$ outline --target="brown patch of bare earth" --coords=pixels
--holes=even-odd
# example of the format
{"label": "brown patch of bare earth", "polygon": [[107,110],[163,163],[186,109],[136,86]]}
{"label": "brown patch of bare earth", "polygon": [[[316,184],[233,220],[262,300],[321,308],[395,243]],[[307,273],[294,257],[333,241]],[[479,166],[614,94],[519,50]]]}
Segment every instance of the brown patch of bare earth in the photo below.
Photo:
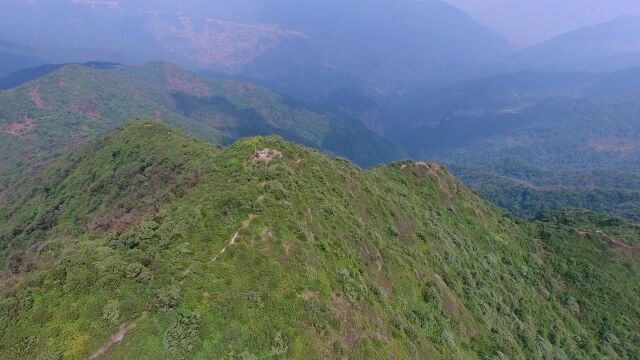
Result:
{"label": "brown patch of bare earth", "polygon": [[194,24],[191,18],[184,16],[179,17],[179,24],[172,24],[152,15],[147,18],[146,25],[159,43],[168,48],[183,53],[187,53],[190,59],[202,65],[221,67],[227,70],[238,70],[263,54],[279,46],[280,42],[292,38],[306,38],[304,34],[283,28],[279,25],[238,23],[219,19],[208,18],[201,22]]}
{"label": "brown patch of bare earth", "polygon": [[[341,323],[340,328],[340,340],[343,346],[350,352],[359,342],[372,337],[376,338],[379,342],[389,342],[389,337],[384,319],[379,316],[375,310],[366,304],[350,304],[341,294],[332,299],[331,306]],[[375,330],[372,334],[367,335],[367,327],[365,323],[372,325]],[[355,359],[354,355],[350,353],[346,358],[349,359]]]}
{"label": "brown patch of bare earth", "polygon": [[15,122],[7,125],[3,127],[0,127],[0,132],[4,133],[11,136],[16,137],[20,139],[25,139],[29,133],[33,131],[36,127],[34,120],[24,115],[23,121],[19,122]]}
{"label": "brown patch of bare earth", "polygon": [[273,149],[266,148],[262,150],[256,150],[254,154],[251,156],[250,160],[253,162],[263,162],[268,164],[268,163],[274,159],[281,159],[283,156],[281,152]]}
{"label": "brown patch of bare earth", "polygon": [[101,115],[92,105],[85,103],[82,103],[75,105],[75,111],[91,119],[98,119],[102,116]]}
{"label": "brown patch of bare earth", "polygon": [[427,178],[435,176],[441,170],[441,166],[437,164],[432,164],[425,162],[412,162],[408,163],[402,164],[400,169],[405,172],[411,172],[416,171],[417,175],[421,178]]}
{"label": "brown patch of bare earth", "polygon": [[42,99],[40,94],[39,87],[35,86],[31,88],[30,93],[30,98],[31,100],[38,109],[44,109],[46,108],[46,104],[43,99]]}
{"label": "brown patch of bare earth", "polygon": [[595,232],[600,235],[613,250],[621,252],[624,254],[634,256],[640,253],[640,246],[632,246],[618,240],[608,235],[602,231],[599,230]]}
{"label": "brown patch of bare earth", "polygon": [[263,242],[268,240],[268,239],[272,238],[273,234],[272,230],[269,228],[264,228],[260,235],[261,239]]}
{"label": "brown patch of bare earth", "polygon": [[355,322],[355,315],[348,301],[342,296],[335,296],[331,305],[335,312],[341,322],[340,330],[342,343],[348,349],[352,349],[355,344],[362,338],[364,337],[364,332],[360,325]]}
{"label": "brown patch of bare earth", "polygon": [[614,153],[623,156],[630,156],[634,154],[640,150],[640,142],[636,139],[620,137],[606,137],[608,138],[593,139],[588,142],[588,147],[598,152],[603,152]]}
{"label": "brown patch of bare earth", "polygon": [[448,175],[448,174],[443,166],[435,163],[419,162],[408,162],[400,165],[400,170],[408,174],[413,174],[421,179],[434,179],[442,193],[448,200],[452,200],[454,196],[462,187],[462,185],[458,179]]}
{"label": "brown patch of bare earth", "polygon": [[131,211],[124,209],[119,209],[113,208],[109,211],[100,213],[92,217],[89,222],[87,227],[89,231],[94,232],[113,230],[121,232],[128,228],[133,224],[141,220],[146,216],[147,216],[150,210],[142,209],[135,209]]}
{"label": "brown patch of bare earth", "polygon": [[299,296],[301,298],[306,301],[313,300],[318,300],[319,298],[319,293],[317,292],[313,292],[308,290],[304,290]]}
{"label": "brown patch of bare earth", "polygon": [[381,272],[383,264],[382,255],[381,257],[380,251],[376,248],[371,249],[365,244],[360,250],[362,258],[366,263],[375,265],[378,272]]}

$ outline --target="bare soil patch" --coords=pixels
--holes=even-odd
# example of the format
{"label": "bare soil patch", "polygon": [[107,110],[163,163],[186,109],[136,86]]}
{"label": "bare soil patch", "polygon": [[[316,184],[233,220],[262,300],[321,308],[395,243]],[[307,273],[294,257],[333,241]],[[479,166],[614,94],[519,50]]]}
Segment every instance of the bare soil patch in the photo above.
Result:
{"label": "bare soil patch", "polygon": [[608,138],[593,139],[588,142],[588,147],[598,152],[603,152],[614,153],[618,155],[625,156],[630,156],[640,151],[640,142],[636,139],[620,137],[606,137]]}
{"label": "bare soil patch", "polygon": [[640,253],[640,246],[632,246],[618,240],[608,235],[599,229],[596,233],[600,235],[602,239],[604,239],[607,243],[612,249],[624,252],[625,254],[634,255],[634,256]]}
{"label": "bare soil patch", "polygon": [[251,156],[250,160],[253,162],[261,162],[268,163],[272,161],[274,159],[282,159],[283,155],[280,151],[267,148],[266,148],[262,150],[256,150],[254,154]]}
{"label": "bare soil patch", "polygon": [[16,137],[21,139],[25,139],[29,133],[30,133],[36,128],[36,124],[32,118],[25,116],[21,122],[15,122],[0,128],[0,132],[7,134],[11,136]]}
{"label": "bare soil patch", "polygon": [[34,86],[30,91],[30,98],[31,100],[38,109],[44,109],[46,108],[46,104],[42,98],[40,94],[39,88],[38,86]]}

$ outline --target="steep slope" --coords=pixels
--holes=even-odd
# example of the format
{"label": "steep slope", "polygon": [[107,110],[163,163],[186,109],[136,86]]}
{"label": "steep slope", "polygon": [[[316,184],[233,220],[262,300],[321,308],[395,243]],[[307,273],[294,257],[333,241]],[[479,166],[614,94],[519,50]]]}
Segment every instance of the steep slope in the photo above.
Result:
{"label": "steep slope", "polygon": [[150,121],[136,121],[100,141],[65,157],[29,183],[1,208],[0,235],[9,246],[0,295],[0,355],[5,358],[211,358],[242,359],[265,358],[468,359],[637,358],[640,293],[636,279],[640,268],[634,250],[617,248],[611,239],[637,247],[640,234],[637,227],[585,214],[560,214],[536,223],[514,223],[508,216],[476,197],[441,167],[435,164],[404,162],[365,171],[274,137],[246,139],[219,150]]}
{"label": "steep slope", "polygon": [[628,67],[640,65],[640,17],[622,16],[605,23],[583,28],[558,36],[547,41],[518,52],[506,61],[508,65],[517,70],[566,71],[592,71],[599,72],[620,70]]}
{"label": "steep slope", "polygon": [[[0,92],[0,168],[27,159],[32,162],[21,165],[34,166],[34,161],[48,158],[69,146],[114,128],[133,118],[140,117],[152,118],[212,142],[225,144],[241,137],[253,135],[278,134],[297,142],[324,150],[333,154],[347,157],[364,166],[396,158],[401,155],[389,142],[369,131],[356,120],[331,118],[308,110],[286,98],[254,85],[236,81],[209,81],[168,63],[153,63],[140,67],[129,67],[106,63],[90,63],[82,65],[68,65],[16,88]],[[14,173],[6,170],[3,175]]]}

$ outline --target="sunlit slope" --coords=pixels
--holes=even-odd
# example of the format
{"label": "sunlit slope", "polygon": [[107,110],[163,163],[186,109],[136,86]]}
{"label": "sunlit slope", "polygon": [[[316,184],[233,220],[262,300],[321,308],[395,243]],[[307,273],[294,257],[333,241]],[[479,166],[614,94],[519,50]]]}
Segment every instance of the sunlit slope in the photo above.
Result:
{"label": "sunlit slope", "polygon": [[267,358],[440,359],[504,359],[631,358],[638,356],[637,335],[639,316],[638,260],[633,252],[610,247],[609,237],[636,247],[639,233],[633,226],[579,214],[557,215],[536,223],[517,222],[477,197],[439,165],[415,162],[396,163],[367,171],[275,137],[245,139],[220,150],[151,121],[137,121],[61,159],[10,198],[0,212],[0,235],[7,250],[0,305],[0,355],[4,358],[84,359],[89,358],[193,359],[208,358],[241,359]]}

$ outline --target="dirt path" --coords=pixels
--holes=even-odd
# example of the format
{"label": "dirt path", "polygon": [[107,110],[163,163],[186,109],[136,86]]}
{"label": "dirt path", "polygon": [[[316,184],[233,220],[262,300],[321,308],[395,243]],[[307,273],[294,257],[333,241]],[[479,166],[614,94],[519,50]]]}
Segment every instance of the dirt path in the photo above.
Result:
{"label": "dirt path", "polygon": [[600,230],[599,230],[595,232],[605,238],[610,244],[619,246],[625,249],[636,251],[640,250],[640,246],[632,246],[621,242],[607,235],[607,234]]}
{"label": "dirt path", "polygon": [[[122,342],[127,333],[136,327],[136,321],[128,324],[122,324],[117,332],[112,335],[102,346],[91,355],[90,359],[92,360],[96,359],[108,351],[113,346]],[[240,228],[232,237],[229,242],[209,263],[210,264],[215,262],[218,258],[224,254],[229,247],[235,245],[236,242],[239,236],[240,231],[249,227],[252,222],[257,216],[251,213],[246,220],[242,224]],[[191,271],[193,267],[193,263],[188,269],[183,272],[183,276],[187,276]],[[145,317],[146,313],[141,316],[141,319]]]}
{"label": "dirt path", "polygon": [[224,254],[229,247],[235,245],[237,239],[239,235],[240,231],[247,228],[251,223],[257,216],[252,214],[251,214],[242,224],[241,228],[234,234],[230,240],[230,241],[227,246],[226,246],[209,262],[210,264],[215,262],[218,258]]}
{"label": "dirt path", "polygon": [[[122,324],[117,332],[112,335],[102,346],[91,355],[90,359],[93,360],[99,357],[105,353],[113,346],[123,341],[125,335],[130,331],[136,327],[136,321],[128,324]],[[141,316],[141,319],[145,317],[146,313]]]}

